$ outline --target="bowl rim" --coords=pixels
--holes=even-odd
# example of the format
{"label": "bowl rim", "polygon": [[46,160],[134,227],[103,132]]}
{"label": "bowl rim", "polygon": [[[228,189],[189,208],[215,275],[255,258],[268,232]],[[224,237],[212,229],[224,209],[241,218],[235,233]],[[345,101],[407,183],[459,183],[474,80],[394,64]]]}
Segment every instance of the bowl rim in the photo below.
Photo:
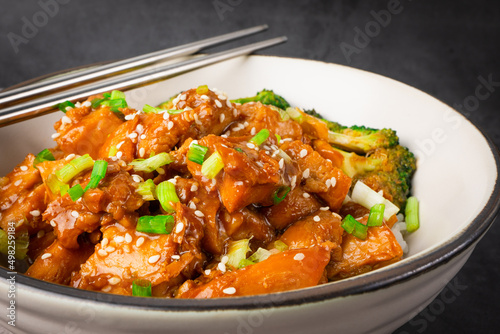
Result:
{"label": "bowl rim", "polygon": [[[18,287],[25,286],[41,293],[54,293],[59,296],[70,298],[75,298],[82,301],[102,303],[119,307],[134,308],[144,310],[154,310],[180,312],[196,311],[245,310],[280,307],[295,306],[366,293],[382,289],[394,284],[399,284],[421,275],[439,266],[448,262],[475,244],[487,231],[495,219],[500,209],[500,183],[498,179],[500,172],[500,154],[494,143],[481,129],[468,119],[464,117],[483,137],[488,145],[496,165],[496,178],[493,190],[484,207],[471,222],[440,247],[425,250],[403,261],[351,278],[307,288],[277,293],[251,296],[225,298],[203,299],[142,298],[138,297],[109,294],[88,290],[84,290],[40,280],[27,276],[21,273],[16,273],[16,283]],[[249,57],[272,58],[280,58],[310,62],[343,67],[388,79],[416,90],[432,98],[461,116],[459,112],[427,93],[407,84],[376,73],[343,65],[314,60],[297,58],[260,55],[253,55]],[[5,268],[0,266],[0,277],[7,279],[14,273]]]}

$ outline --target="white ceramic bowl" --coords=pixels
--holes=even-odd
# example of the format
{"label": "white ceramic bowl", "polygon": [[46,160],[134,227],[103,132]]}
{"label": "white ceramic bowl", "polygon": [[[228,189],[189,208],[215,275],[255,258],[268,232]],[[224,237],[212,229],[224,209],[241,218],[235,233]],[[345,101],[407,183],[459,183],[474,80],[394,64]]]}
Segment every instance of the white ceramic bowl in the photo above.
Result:
{"label": "white ceramic bowl", "polygon": [[[127,297],[84,291],[40,281],[15,273],[16,327],[9,327],[5,315],[0,318],[3,326],[15,333],[49,332],[54,333],[192,333],[196,332],[211,333],[387,333],[401,326],[432,300],[461,268],[495,217],[500,203],[498,177],[499,156],[493,144],[464,117],[439,101],[409,86],[378,75],[333,64],[295,59],[257,56],[239,58],[202,69],[150,86],[127,92],[129,104],[140,108],[146,103],[153,105],[182,90],[204,84],[224,90],[233,98],[251,95],[263,88],[272,89],[287,98],[291,104],[316,110],[326,117],[346,125],[361,124],[373,127],[390,127],[398,131],[402,144],[409,147],[418,157],[418,170],[414,178],[413,192],[421,202],[421,228],[407,238],[410,249],[408,256],[398,263],[357,277],[306,289],[276,294],[250,297],[207,300],[176,300]],[[4,175],[28,153],[54,146],[50,136],[53,131],[52,125],[62,114],[57,113],[0,129],[1,158],[0,174]],[[0,301],[7,306],[9,283],[3,278],[0,284]],[[11,276],[2,267],[0,274],[5,279]],[[467,159],[456,158],[466,151]]]}

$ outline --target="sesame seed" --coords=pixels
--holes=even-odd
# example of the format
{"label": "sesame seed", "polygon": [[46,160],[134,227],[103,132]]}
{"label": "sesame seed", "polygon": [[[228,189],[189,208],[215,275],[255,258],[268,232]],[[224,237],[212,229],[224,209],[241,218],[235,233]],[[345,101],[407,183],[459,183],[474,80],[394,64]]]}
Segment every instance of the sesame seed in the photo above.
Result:
{"label": "sesame seed", "polygon": [[226,134],[222,134],[221,137],[224,138],[228,138],[228,135]]}
{"label": "sesame seed", "polygon": [[28,169],[28,167],[23,165],[23,166],[20,167],[21,171],[27,171]]}
{"label": "sesame seed", "polygon": [[323,211],[328,211],[330,209],[327,205],[327,207],[321,207],[320,210]]}
{"label": "sesame seed", "polygon": [[333,177],[330,179],[332,188],[335,187],[337,181],[335,177]]}
{"label": "sesame seed", "polygon": [[109,254],[103,249],[100,249],[97,251],[98,255],[99,255],[103,257],[105,257]]}
{"label": "sesame seed", "polygon": [[101,242],[101,247],[104,248],[108,245],[109,241],[109,239],[107,238],[103,238]]}
{"label": "sesame seed", "polygon": [[251,132],[250,131],[251,135],[255,135],[256,133],[256,128],[254,127],[252,127]]}
{"label": "sesame seed", "polygon": [[145,242],[145,238],[143,237],[139,237],[136,242],[136,247],[139,247]]}
{"label": "sesame seed", "polygon": [[123,152],[122,151],[118,151],[116,154],[116,157],[119,159],[121,159],[122,155],[123,157]]}
{"label": "sesame seed", "polygon": [[116,250],[115,247],[109,246],[105,248],[105,251],[109,253],[111,253],[115,251]]}
{"label": "sesame seed", "polygon": [[217,97],[219,98],[217,99],[223,100],[223,101],[227,99],[227,97],[221,94],[220,93]]}
{"label": "sesame seed", "polygon": [[136,126],[136,130],[138,133],[142,133],[144,128],[141,124],[139,124]]}
{"label": "sesame seed", "polygon": [[184,224],[181,222],[177,224],[175,228],[175,233],[180,233],[183,229],[184,228]]}
{"label": "sesame seed", "polygon": [[184,101],[185,101],[187,97],[186,94],[182,94],[179,96],[179,100]]}
{"label": "sesame seed", "polygon": [[108,281],[110,285],[115,285],[121,282],[121,279],[117,277],[113,277],[108,280]]}
{"label": "sesame seed", "polygon": [[68,155],[67,155],[65,159],[67,161],[69,161],[75,158],[77,156],[73,153],[72,153]]}
{"label": "sesame seed", "polygon": [[279,166],[281,170],[282,169],[284,168],[284,160],[282,157],[279,162]]}
{"label": "sesame seed", "polygon": [[114,240],[116,243],[120,243],[124,242],[125,238],[122,236],[116,236],[114,239]]}
{"label": "sesame seed", "polygon": [[73,218],[78,218],[79,217],[79,213],[76,211],[72,211],[71,214],[71,216],[75,217]]}
{"label": "sesame seed", "polygon": [[90,101],[86,101],[81,104],[81,105],[85,107],[90,107],[91,106],[91,102]]}
{"label": "sesame seed", "polygon": [[222,104],[219,100],[215,99],[215,103],[218,108],[222,108]]}
{"label": "sesame seed", "polygon": [[45,231],[43,230],[39,230],[37,233],[37,238],[41,238],[45,235]]}
{"label": "sesame seed", "polygon": [[51,135],[51,138],[54,139],[58,138],[60,135],[60,133],[55,133]]}
{"label": "sesame seed", "polygon": [[298,176],[294,175],[291,180],[291,187],[293,190],[296,186],[297,177]]}
{"label": "sesame seed", "polygon": [[111,291],[112,287],[109,285],[106,286],[100,290],[103,292],[107,292]]}
{"label": "sesame seed", "polygon": [[225,272],[226,270],[226,266],[225,264],[220,262],[221,263],[218,263],[217,267],[220,271]]}
{"label": "sesame seed", "polygon": [[40,216],[41,212],[38,210],[34,210],[30,211],[30,213],[33,217],[37,217]]}
{"label": "sesame seed", "polygon": [[128,136],[131,140],[132,139],[139,137],[137,136],[139,135],[135,132],[130,133]]}
{"label": "sesame seed", "polygon": [[225,264],[229,261],[229,257],[226,255],[225,255],[221,257],[221,261],[220,262],[224,264]]}
{"label": "sesame seed", "polygon": [[78,108],[82,107],[81,106],[81,104],[79,101],[75,103],[75,107]]}
{"label": "sesame seed", "polygon": [[125,238],[124,238],[127,243],[131,243],[133,239],[131,235],[128,233],[126,233]]}
{"label": "sesame seed", "polygon": [[246,120],[243,124],[245,128],[249,126],[249,124]]}
{"label": "sesame seed", "polygon": [[308,193],[303,193],[303,197],[306,198],[310,198],[310,194]]}
{"label": "sesame seed", "polygon": [[167,129],[170,130],[173,128],[174,124],[172,121],[169,121],[167,125]]}
{"label": "sesame seed", "polygon": [[52,227],[56,227],[56,223],[53,219],[52,221],[51,219],[50,224]]}
{"label": "sesame seed", "polygon": [[281,141],[282,142],[292,141],[292,138],[282,138]]}
{"label": "sesame seed", "polygon": [[142,157],[145,155],[145,148],[143,147],[139,149],[139,156]]}
{"label": "sesame seed", "polygon": [[168,120],[170,118],[170,114],[168,112],[164,112],[163,114],[163,118],[164,120]]}
{"label": "sesame seed", "polygon": [[206,95],[204,94],[199,97],[202,99],[208,101],[210,98]]}
{"label": "sesame seed", "polygon": [[247,143],[246,146],[251,149],[254,149],[255,147],[256,146],[252,143]]}
{"label": "sesame seed", "polygon": [[197,210],[193,213],[198,217],[203,217],[205,216],[204,213],[199,210]]}
{"label": "sesame seed", "polygon": [[123,118],[126,120],[133,120],[135,118],[135,114],[130,114],[128,115],[127,115]]}
{"label": "sesame seed", "polygon": [[71,124],[72,122],[72,121],[68,116],[64,116],[61,118],[61,122],[67,124]]}
{"label": "sesame seed", "polygon": [[172,254],[171,259],[178,260],[180,259],[180,255],[173,255]]}
{"label": "sesame seed", "polygon": [[22,180],[18,180],[14,182],[14,184],[15,186],[19,186],[22,182]]}
{"label": "sesame seed", "polygon": [[208,275],[206,276],[210,275],[211,271],[210,269],[207,269],[204,271],[205,275]]}
{"label": "sesame seed", "polygon": [[64,109],[67,111],[69,111],[73,109],[72,107],[68,106]]}
{"label": "sesame seed", "polygon": [[50,253],[44,253],[41,257],[42,260],[46,259],[51,257],[53,255]]}
{"label": "sesame seed", "polygon": [[132,174],[132,178],[134,182],[138,182],[136,183],[142,182],[142,178],[138,175],[134,174],[133,176]]}
{"label": "sesame seed", "polygon": [[228,287],[230,288],[223,289],[223,293],[230,295],[232,295],[236,293],[236,289],[233,287]]}
{"label": "sesame seed", "polygon": [[304,158],[308,153],[306,149],[302,149],[299,154],[300,158]]}
{"label": "sesame seed", "polygon": [[294,256],[294,260],[300,261],[304,259],[305,257],[306,256],[302,253],[298,253]]}
{"label": "sesame seed", "polygon": [[302,175],[303,178],[308,178],[310,175],[310,169],[308,168],[305,170],[304,171]]}
{"label": "sesame seed", "polygon": [[315,222],[319,222],[320,221],[320,217],[317,215],[313,217],[313,219]]}
{"label": "sesame seed", "polygon": [[154,264],[154,263],[158,262],[159,258],[160,260],[160,255],[154,255],[150,257],[149,257],[148,261],[150,264]]}
{"label": "sesame seed", "polygon": [[237,181],[233,184],[236,186],[240,186],[244,185],[243,181]]}
{"label": "sesame seed", "polygon": [[141,141],[142,140],[146,139],[146,135],[144,134],[143,133],[140,137]]}
{"label": "sesame seed", "polygon": [[225,114],[220,114],[219,121],[220,119],[220,123],[222,123],[225,119]]}
{"label": "sesame seed", "polygon": [[331,184],[331,179],[327,179],[325,183],[325,184],[328,190],[330,188]]}
{"label": "sesame seed", "polygon": [[193,184],[190,189],[191,192],[194,192],[198,190],[198,186],[195,184]]}
{"label": "sesame seed", "polygon": [[[238,111],[239,110],[235,109],[233,111],[233,116],[236,117],[238,116]],[[230,102],[228,99],[227,102],[226,102],[228,106],[228,107],[232,107]]]}

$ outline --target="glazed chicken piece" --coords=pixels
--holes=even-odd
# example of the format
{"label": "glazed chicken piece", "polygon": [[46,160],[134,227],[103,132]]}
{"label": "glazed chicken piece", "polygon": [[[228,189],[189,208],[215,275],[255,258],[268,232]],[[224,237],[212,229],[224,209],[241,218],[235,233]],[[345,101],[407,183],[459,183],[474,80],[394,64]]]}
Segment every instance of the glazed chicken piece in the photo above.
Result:
{"label": "glazed chicken piece", "polygon": [[192,210],[178,203],[176,210],[174,231],[170,234],[149,234],[136,231],[134,227],[128,227],[115,223],[102,227],[103,237],[101,242],[96,247],[94,254],[82,265],[79,273],[73,277],[71,285],[77,288],[128,295],[132,295],[132,284],[135,279],[142,279],[150,281],[153,287],[161,286],[160,292],[170,291],[179,282],[178,277],[185,279],[193,277],[196,272],[200,271],[204,260],[204,256],[199,247],[203,234],[201,218],[196,216]]}
{"label": "glazed chicken piece", "polygon": [[330,259],[330,252],[328,248],[321,246],[313,246],[309,248],[288,250],[272,255],[264,261],[233,271],[229,271],[205,283],[198,286],[192,281],[187,281],[179,290],[177,298],[209,298],[256,295],[286,291],[318,285],[323,276],[324,270]]}
{"label": "glazed chicken piece", "polygon": [[45,225],[42,221],[40,213],[45,210],[46,205],[44,199],[45,195],[45,191],[39,171],[33,167],[34,155],[28,154],[22,163],[15,167],[12,172],[0,179],[0,226],[3,230],[7,230],[9,222],[15,221],[17,229],[27,229],[31,233],[36,232],[41,226]]}
{"label": "glazed chicken piece", "polygon": [[[312,149],[312,147],[299,141],[295,141],[290,143],[284,143],[281,148],[290,156],[290,158],[298,163],[304,179],[303,189],[309,192],[315,193],[326,202],[332,211],[337,212],[340,208],[344,199],[348,192],[351,184],[351,179],[338,168],[334,167],[331,161],[325,159],[317,152]],[[309,177],[304,177],[304,172],[308,170],[305,174]]]}
{"label": "glazed chicken piece", "polygon": [[[368,228],[367,238],[362,240],[350,234],[345,233],[342,243],[342,248],[343,252],[341,261],[330,263],[327,268],[328,278],[331,280],[336,280],[353,276],[367,272],[384,266],[400,260],[404,252],[389,227],[385,224],[379,227],[372,227]],[[366,224],[367,216],[359,220],[361,223]]]}

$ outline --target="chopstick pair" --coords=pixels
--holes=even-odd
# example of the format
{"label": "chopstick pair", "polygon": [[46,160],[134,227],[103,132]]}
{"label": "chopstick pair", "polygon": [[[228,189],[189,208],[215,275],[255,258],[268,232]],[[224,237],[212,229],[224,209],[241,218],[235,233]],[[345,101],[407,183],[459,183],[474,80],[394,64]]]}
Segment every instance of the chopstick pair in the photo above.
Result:
{"label": "chopstick pair", "polygon": [[[131,58],[60,76],[3,92],[0,92],[0,104],[12,104],[0,110],[0,127],[27,119],[46,114],[54,110],[58,104],[67,101],[75,102],[93,95],[113,90],[125,90],[138,87],[169,77],[239,56],[246,55],[258,50],[285,42],[287,38],[282,36],[220,52],[199,57],[171,64],[158,64],[158,62],[194,54],[202,49],[260,32],[268,28],[267,24],[253,27],[187,44]],[[40,97],[40,95],[51,92],[54,94]],[[68,86],[76,86],[78,87],[65,90]],[[26,102],[19,102],[27,99],[33,99]],[[156,66],[144,67],[155,63]],[[119,77],[112,77],[119,74]]]}

